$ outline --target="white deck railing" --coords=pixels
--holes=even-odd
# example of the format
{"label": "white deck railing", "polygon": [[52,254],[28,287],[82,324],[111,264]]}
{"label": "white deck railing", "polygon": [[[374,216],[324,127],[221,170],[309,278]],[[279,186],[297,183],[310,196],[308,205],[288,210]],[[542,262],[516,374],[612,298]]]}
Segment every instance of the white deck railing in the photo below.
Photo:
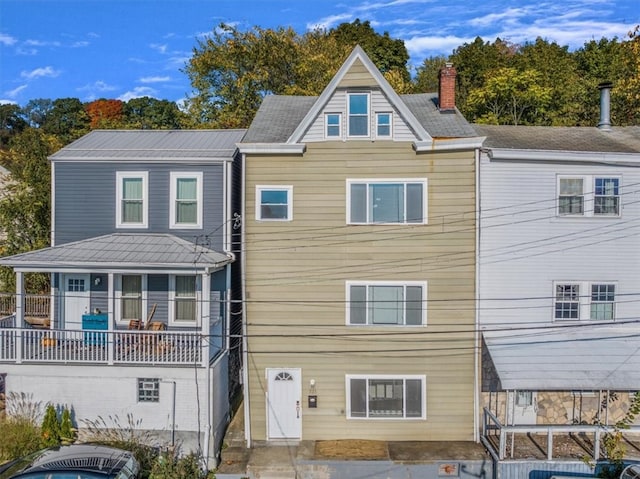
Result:
{"label": "white deck railing", "polygon": [[[481,441],[489,450],[493,456],[500,460],[507,459],[507,444],[510,443],[509,459],[514,459],[515,445],[514,434],[545,434],[547,438],[547,460],[553,460],[553,448],[554,436],[573,434],[588,434],[593,435],[593,443],[592,458],[596,461],[600,459],[601,439],[604,434],[613,432],[613,426],[594,425],[503,425],[497,417],[485,407],[483,416],[482,433]],[[640,426],[631,426],[621,432],[625,435],[635,435],[640,434]],[[494,442],[490,441],[490,437],[500,438],[496,449]]]}
{"label": "white deck railing", "polygon": [[147,365],[154,364],[185,366],[204,365],[202,360],[209,359],[207,343],[199,332],[145,331],[62,330],[46,329],[19,329],[12,327],[10,317],[0,319],[0,323],[5,322],[10,327],[0,327],[0,362],[29,363],[81,363],[104,364],[128,364]]}

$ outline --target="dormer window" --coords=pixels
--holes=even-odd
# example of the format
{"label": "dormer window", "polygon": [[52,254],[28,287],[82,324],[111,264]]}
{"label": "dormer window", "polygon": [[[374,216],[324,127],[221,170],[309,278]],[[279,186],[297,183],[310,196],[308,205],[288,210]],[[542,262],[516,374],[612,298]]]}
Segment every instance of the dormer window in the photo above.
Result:
{"label": "dormer window", "polygon": [[329,113],[325,115],[326,131],[326,138],[341,138],[341,113]]}
{"label": "dormer window", "polygon": [[369,137],[369,93],[348,93],[348,137]]}
{"label": "dormer window", "polygon": [[391,122],[392,114],[388,112],[382,112],[380,113],[376,113],[376,136],[379,138],[391,138]]}

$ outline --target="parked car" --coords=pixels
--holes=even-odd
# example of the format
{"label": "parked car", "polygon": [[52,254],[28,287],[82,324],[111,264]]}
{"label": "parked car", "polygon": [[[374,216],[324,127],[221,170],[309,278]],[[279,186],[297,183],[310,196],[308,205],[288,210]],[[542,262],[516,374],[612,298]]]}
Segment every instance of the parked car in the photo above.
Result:
{"label": "parked car", "polygon": [[0,467],[0,479],[137,479],[140,468],[139,464],[131,452],[102,445],[88,444],[75,444],[73,445],[55,447],[42,450],[13,461]]}

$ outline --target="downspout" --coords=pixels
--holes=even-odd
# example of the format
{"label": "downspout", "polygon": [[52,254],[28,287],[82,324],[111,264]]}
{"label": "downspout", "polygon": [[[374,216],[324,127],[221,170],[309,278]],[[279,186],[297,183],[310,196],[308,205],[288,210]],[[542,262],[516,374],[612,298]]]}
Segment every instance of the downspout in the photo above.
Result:
{"label": "downspout", "polygon": [[206,421],[204,433],[203,456],[203,468],[207,474],[210,457],[210,453],[211,415],[212,402],[211,379],[211,368],[212,366],[210,357],[211,345],[211,332],[210,328],[211,320],[211,303],[210,299],[211,293],[211,272],[207,269],[202,275],[202,282],[201,286],[203,293],[206,293],[206,300],[203,299],[202,304],[206,306],[207,313],[201,315],[202,321],[206,321],[207,326],[202,325],[206,335],[203,340],[208,342],[207,355],[207,365],[205,370],[206,374],[206,396],[207,400],[206,413]]}
{"label": "downspout", "polygon": [[474,370],[474,438],[475,442],[479,442],[480,412],[480,402],[481,392],[480,388],[481,378],[481,373],[480,369],[481,365],[480,356],[481,352],[480,331],[480,236],[480,207],[481,203],[480,198],[480,148],[476,148],[474,153],[475,157],[475,171],[476,219],[476,236],[475,247],[476,251],[475,258],[476,265],[475,272],[475,306]]}
{"label": "downspout", "polygon": [[241,273],[242,307],[243,314],[242,325],[242,337],[243,357],[242,376],[243,386],[245,434],[246,447],[251,449],[251,430],[250,401],[248,381],[249,377],[248,372],[248,348],[247,325],[247,306],[246,283],[246,249],[244,249],[245,241],[246,217],[246,196],[245,192],[246,186],[246,154],[242,153],[241,193],[241,213],[243,220],[241,232],[241,250],[244,250],[241,259]]}
{"label": "downspout", "polygon": [[172,450],[175,446],[175,429],[176,429],[175,425],[176,421],[175,422],[176,414],[176,381],[171,381],[163,380],[160,382],[170,384],[172,385],[172,397],[171,420],[171,440]]}

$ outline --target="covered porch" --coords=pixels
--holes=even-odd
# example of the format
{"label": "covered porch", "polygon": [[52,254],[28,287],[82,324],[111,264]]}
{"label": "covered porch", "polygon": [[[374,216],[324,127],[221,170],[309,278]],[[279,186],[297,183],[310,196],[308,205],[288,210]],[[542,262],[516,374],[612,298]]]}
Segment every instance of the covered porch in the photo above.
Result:
{"label": "covered porch", "polygon": [[[56,363],[200,365],[205,366],[227,346],[227,309],[224,299],[228,292],[228,268],[233,258],[174,236],[166,234],[116,233],[0,259],[0,264],[12,267],[16,274],[16,289],[11,312],[0,317],[0,362],[29,363]],[[24,292],[24,275],[31,272],[45,272],[51,275],[51,292],[45,301],[42,296],[36,301]],[[11,298],[3,300],[11,306]],[[45,303],[49,311],[43,311]]]}
{"label": "covered porch", "polygon": [[[531,458],[548,461],[589,457],[593,462],[603,458],[605,435],[619,430],[629,458],[640,459],[640,425],[631,408],[634,395],[640,388],[640,326],[634,322],[579,324],[544,324],[537,328],[485,331],[482,355],[482,395],[485,405],[482,420],[482,441],[497,461]],[[622,420],[627,423],[623,429],[615,426]]]}

